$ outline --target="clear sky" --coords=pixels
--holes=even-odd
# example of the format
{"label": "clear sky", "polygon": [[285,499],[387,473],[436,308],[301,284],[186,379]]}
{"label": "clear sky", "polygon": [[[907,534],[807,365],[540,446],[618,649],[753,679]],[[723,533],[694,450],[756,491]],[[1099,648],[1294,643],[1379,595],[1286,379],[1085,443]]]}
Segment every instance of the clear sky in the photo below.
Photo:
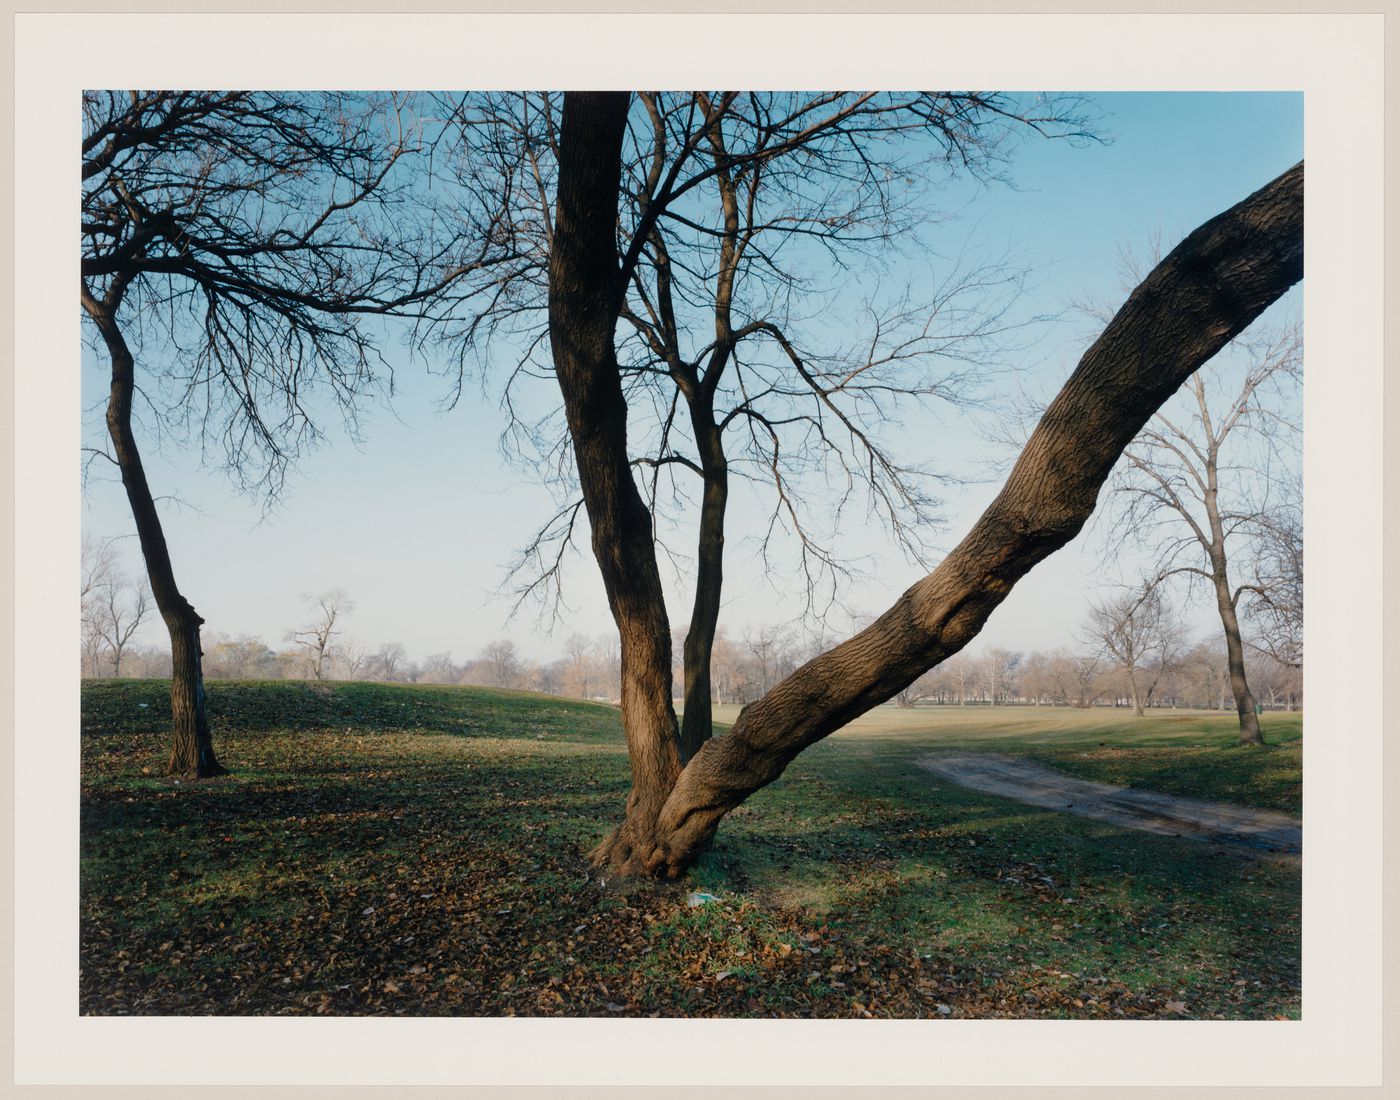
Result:
{"label": "clear sky", "polygon": [[[435,407],[446,387],[417,365],[402,366],[392,410],[378,406],[365,414],[359,446],[331,426],[325,445],[302,461],[273,512],[237,493],[221,471],[200,469],[200,457],[138,430],[154,493],[168,498],[161,509],[178,581],[213,633],[258,635],[274,647],[305,618],[302,594],[342,587],[357,603],[346,632],[362,644],[401,641],[415,659],[447,650],[459,661],[474,656],[491,640],[509,636],[529,657],[553,659],[571,630],[596,636],[612,630],[597,572],[586,552],[572,560],[566,575],[567,623],[547,638],[527,612],[508,622],[511,601],[498,595],[506,565],[552,508],[551,496],[529,477],[506,469],[497,443],[501,417],[494,391],[469,390],[449,412]],[[1303,158],[1302,96],[1259,93],[1094,94],[1105,145],[1029,141],[1020,145],[1009,170],[1013,185],[955,192],[961,218],[945,232],[1011,245],[1036,272],[1025,309],[1060,315],[1073,300],[1117,295],[1120,247],[1142,247],[1157,228],[1166,246]],[[1095,587],[1119,579],[1118,567],[1104,561],[1102,533],[1092,525],[1074,543],[1031,573],[991,618],[978,643],[1029,651],[1070,643]],[[764,576],[743,536],[751,533],[757,512],[737,494],[731,517],[723,630],[736,637],[747,627],[790,619],[796,595],[785,578]],[[945,416],[936,422],[915,416],[895,443],[900,456],[969,474],[1001,453],[968,425]],[[842,549],[865,562],[870,579],[853,586],[847,602],[866,612],[880,612],[920,574],[874,528],[843,531]],[[1021,385],[1043,397],[1066,377],[1087,344],[1088,324],[1067,316],[1023,353]],[[127,536],[134,530],[119,481],[95,465],[84,496],[83,530],[101,536]],[[955,544],[997,488],[986,482],[947,496],[943,549]],[[86,350],[83,357],[84,424],[89,439],[100,438],[107,363]],[[676,577],[668,602],[673,624],[685,623],[691,593],[684,577]],[[130,570],[141,568],[134,537],[123,541]],[[144,628],[141,642],[158,644],[164,633],[157,621]]]}

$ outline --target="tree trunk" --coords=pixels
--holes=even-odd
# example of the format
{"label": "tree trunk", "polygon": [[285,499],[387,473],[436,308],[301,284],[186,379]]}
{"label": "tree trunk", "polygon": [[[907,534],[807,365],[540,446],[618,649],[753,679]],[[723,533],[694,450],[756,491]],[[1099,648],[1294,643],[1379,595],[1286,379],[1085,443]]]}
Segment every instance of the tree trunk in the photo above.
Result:
{"label": "tree trunk", "polygon": [[201,664],[200,627],[203,621],[178,589],[162,528],[131,427],[131,411],[134,392],[134,360],[111,311],[104,308],[84,292],[83,303],[101,333],[111,358],[111,384],[106,418],[109,433],[135,523],[153,596],[171,637],[172,667],[171,696],[173,748],[168,767],[169,774],[202,778],[220,775],[226,771],[217,760],[207,719]]}
{"label": "tree trunk", "polygon": [[1235,701],[1240,727],[1239,744],[1249,746],[1264,745],[1257,714],[1255,700],[1247,684],[1244,663],[1244,653],[1235,604],[1230,592],[1224,530],[1218,507],[1218,452],[1216,443],[1212,442],[1207,452],[1206,462],[1207,480],[1205,504],[1211,535],[1209,554],[1213,582],[1226,642],[1229,685]]}
{"label": "tree trunk", "polygon": [[917,583],[866,630],[802,667],[741,713],[728,734],[705,745],[681,774],[657,821],[656,847],[641,859],[650,873],[673,877],[683,872],[709,842],[723,815],[779,775],[799,752],[891,696],[969,642],[1022,575],[1073,537],[1091,514],[1100,488],[1122,451],[1171,392],[1303,276],[1302,210],[1303,168],[1300,164],[1248,199],[1197,229],[1148,275],[1088,352],[1040,422],[999,495],[967,536],[932,574]]}
{"label": "tree trunk", "polygon": [[627,409],[613,340],[623,292],[616,243],[622,143],[630,99],[626,93],[570,93],[565,99],[561,122],[557,206],[549,272],[549,328],[551,347],[592,532],[592,545],[620,637],[622,718],[632,770],[632,787],[623,824],[594,851],[594,860],[626,872],[644,871],[643,859],[655,848],[656,818],[680,771],[679,737],[671,693],[671,638],[655,554],[650,515],[632,477],[626,444]]}
{"label": "tree trunk", "polygon": [[681,723],[680,749],[682,764],[687,763],[712,736],[713,724],[711,697],[711,659],[721,603],[723,576],[724,528],[728,489],[728,467],[712,412],[706,408],[692,406],[692,418],[704,472],[704,485],[699,528],[695,598],[691,619],[683,647],[684,681],[684,707]]}
{"label": "tree trunk", "polygon": [[1240,725],[1239,744],[1250,746],[1264,745],[1256,708],[1256,701],[1247,683],[1244,662],[1244,652],[1235,605],[1231,598],[1227,581],[1222,568],[1217,574],[1215,584],[1218,605],[1226,640],[1230,687],[1234,697]]}
{"label": "tree trunk", "polygon": [[1181,383],[1302,276],[1302,164],[1190,235],[1146,278],[1084,357],[1040,422],[999,495],[955,550],[867,629],[798,669],[742,712],[726,736],[706,742],[682,770],[671,694],[670,639],[648,513],[631,475],[626,445],[626,409],[613,341],[624,292],[615,249],[621,149],[629,98],[621,93],[571,93],[565,97],[560,138],[557,209],[550,262],[550,337],[599,565],[623,647],[623,723],[632,763],[633,787],[623,824],[593,852],[595,861],[626,873],[681,875],[707,846],[724,814],[779,775],[799,752],[895,694],[971,640],[1021,576],[1076,535],[1092,511],[1101,486],[1126,445]]}

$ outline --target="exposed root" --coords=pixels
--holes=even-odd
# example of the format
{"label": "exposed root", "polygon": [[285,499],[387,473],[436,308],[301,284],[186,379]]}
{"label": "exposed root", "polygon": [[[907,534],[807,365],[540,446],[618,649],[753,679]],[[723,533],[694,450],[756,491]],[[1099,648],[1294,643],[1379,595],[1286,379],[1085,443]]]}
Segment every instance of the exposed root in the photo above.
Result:
{"label": "exposed root", "polygon": [[635,829],[624,823],[615,830],[589,853],[589,859],[593,866],[619,876],[642,877],[671,881],[681,878],[694,862],[694,857],[687,859],[676,859],[667,849],[665,845],[654,837],[637,838]]}

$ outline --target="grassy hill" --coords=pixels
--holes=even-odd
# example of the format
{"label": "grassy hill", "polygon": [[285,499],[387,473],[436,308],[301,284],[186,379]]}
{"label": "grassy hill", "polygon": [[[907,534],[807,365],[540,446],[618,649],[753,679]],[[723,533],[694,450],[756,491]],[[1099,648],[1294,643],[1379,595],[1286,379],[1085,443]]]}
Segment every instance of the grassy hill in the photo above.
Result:
{"label": "grassy hill", "polygon": [[910,762],[931,748],[980,748],[1035,757],[1082,776],[1297,812],[1302,719],[1266,715],[1266,736],[1282,743],[1258,753],[1232,748],[1229,716],[1164,712],[1137,721],[1118,712],[991,708],[881,709],[804,754],[780,781],[734,812],[689,882],[676,886],[599,880],[582,855],[619,818],[629,779],[617,710],[591,703],[484,689],[369,684],[209,683],[217,749],[231,776],[193,784],[165,779],[167,686],[156,681],[104,681],[83,686],[80,1009],[89,1014],[623,1015],[1268,1018],[1299,1013],[1299,866],[1053,813],[945,784]]}

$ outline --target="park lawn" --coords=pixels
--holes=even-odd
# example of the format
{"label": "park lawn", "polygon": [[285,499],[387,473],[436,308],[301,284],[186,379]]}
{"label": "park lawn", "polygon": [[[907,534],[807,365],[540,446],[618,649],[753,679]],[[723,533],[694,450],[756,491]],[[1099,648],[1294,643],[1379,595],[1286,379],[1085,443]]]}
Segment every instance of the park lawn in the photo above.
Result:
{"label": "park lawn", "polygon": [[163,778],[167,685],[143,680],[83,685],[80,1006],[85,1014],[617,1015],[1267,1019],[1299,1016],[1299,866],[1023,806],[946,784],[911,763],[929,750],[975,748],[1039,758],[1080,775],[1296,811],[1302,731],[1297,716],[1265,716],[1265,731],[1283,744],[1257,753],[1231,747],[1227,718],[1166,713],[1137,720],[1117,713],[1013,708],[882,708],[800,756],[781,779],[734,812],[688,881],[676,885],[610,880],[590,872],[583,854],[620,816],[629,772],[616,709],[508,691],[376,684],[209,683],[209,707],[227,777],[189,784]]}
{"label": "park lawn", "polygon": [[[1238,720],[1233,712],[1150,708],[1143,719],[1134,718],[1131,708],[1096,707],[1086,710],[1065,707],[999,706],[879,706],[847,727],[847,740],[860,740],[869,755],[891,754],[900,761],[931,751],[987,751],[1035,759],[1079,778],[1301,815],[1302,712],[1269,712],[1260,718],[1267,744],[1261,749],[1238,749]],[[716,721],[731,724],[740,709],[736,706],[716,707]]]}

